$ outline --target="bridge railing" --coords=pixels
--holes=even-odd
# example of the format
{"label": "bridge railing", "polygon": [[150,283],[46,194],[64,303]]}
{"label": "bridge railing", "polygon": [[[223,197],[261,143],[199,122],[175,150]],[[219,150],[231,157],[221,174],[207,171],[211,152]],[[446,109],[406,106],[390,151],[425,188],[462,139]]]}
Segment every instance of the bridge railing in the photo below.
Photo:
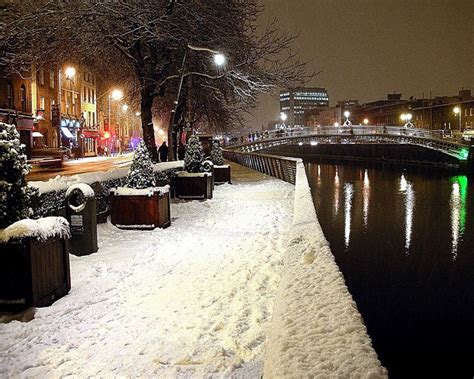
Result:
{"label": "bridge railing", "polygon": [[301,159],[264,154],[248,153],[230,150],[224,150],[223,155],[225,159],[232,161],[266,174],[285,181],[295,185],[297,164]]}
{"label": "bridge railing", "polygon": [[468,145],[469,143],[463,139],[462,135],[455,134],[450,131],[442,130],[433,130],[414,128],[409,128],[394,126],[366,126],[355,125],[351,126],[338,126],[304,127],[300,127],[272,130],[268,130],[257,133],[250,134],[250,141],[248,136],[242,136],[245,138],[244,142],[234,144],[233,147],[249,145],[258,142],[291,137],[308,136],[313,135],[317,136],[324,135],[332,136],[355,135],[374,135],[381,134],[385,135],[404,136],[419,137],[428,139],[439,140]]}

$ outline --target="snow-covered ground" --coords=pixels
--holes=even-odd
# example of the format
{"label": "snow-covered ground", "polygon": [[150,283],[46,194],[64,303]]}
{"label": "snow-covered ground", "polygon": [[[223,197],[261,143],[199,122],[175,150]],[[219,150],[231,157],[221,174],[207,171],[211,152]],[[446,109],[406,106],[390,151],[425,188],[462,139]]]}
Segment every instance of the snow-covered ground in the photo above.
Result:
{"label": "snow-covered ground", "polygon": [[89,256],[79,257],[71,256],[71,292],[48,308],[36,309],[34,319],[28,322],[14,321],[0,325],[0,377],[59,377],[71,375],[78,377],[144,376],[149,377],[209,377],[209,374],[259,378],[262,371],[265,338],[282,269],[283,256],[286,250],[293,213],[294,187],[281,181],[270,179],[215,187],[214,199],[206,201],[179,202],[172,205],[172,226],[164,230],[146,231],[122,231],[109,224],[99,225],[99,252]]}
{"label": "snow-covered ground", "polygon": [[370,379],[387,378],[387,371],[381,364],[373,348],[362,318],[351,296],[317,219],[303,163],[299,162],[297,166],[293,224],[290,231],[290,239],[284,261],[284,270],[276,297],[271,325],[268,331],[266,346],[266,355],[264,368],[265,378],[365,378]]}

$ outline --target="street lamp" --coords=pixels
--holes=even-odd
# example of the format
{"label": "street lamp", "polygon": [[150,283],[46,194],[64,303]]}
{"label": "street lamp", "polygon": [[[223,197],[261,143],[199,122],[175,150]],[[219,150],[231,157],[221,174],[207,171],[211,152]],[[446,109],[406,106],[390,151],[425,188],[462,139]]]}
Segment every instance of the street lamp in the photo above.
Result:
{"label": "street lamp", "polygon": [[287,116],[285,112],[280,112],[280,119],[282,123],[281,128],[285,128],[286,127],[285,124],[286,119],[287,121]]}
{"label": "street lamp", "polygon": [[127,112],[127,111],[129,107],[127,104],[123,104],[122,106],[122,110],[123,112]]}
{"label": "street lamp", "polygon": [[458,116],[459,122],[459,128],[462,133],[461,114],[462,116],[461,108],[457,106],[453,109],[453,112]]}
{"label": "street lamp", "polygon": [[76,69],[74,67],[70,66],[68,66],[65,70],[66,79],[68,80],[72,80],[76,73]]}
{"label": "street lamp", "polygon": [[350,112],[346,110],[344,113],[344,115],[346,118],[345,123],[344,121],[343,126],[351,126],[352,124],[350,120],[349,121]]}
{"label": "street lamp", "polygon": [[[169,155],[171,158],[175,158],[175,153],[173,143],[173,133],[176,133],[175,129],[176,117],[181,92],[184,79],[185,76],[193,75],[199,75],[207,77],[213,79],[221,76],[213,77],[209,75],[196,72],[185,73],[185,67],[187,56],[188,51],[185,50],[181,66],[178,90],[176,98],[172,112],[170,128],[168,129],[169,137]],[[212,53],[213,55],[214,62],[217,67],[221,67],[225,64],[226,60],[225,56],[221,53],[217,51],[208,48],[202,47],[198,47],[188,44],[187,47],[188,49],[196,51],[204,51]]]}
{"label": "street lamp", "polygon": [[218,53],[214,55],[214,63],[219,67],[224,65],[226,61],[226,59],[224,55],[220,53]]}
{"label": "street lamp", "polygon": [[363,118],[365,119],[363,121],[364,125],[368,125],[369,121],[367,118]]}
{"label": "street lamp", "polygon": [[408,113],[402,113],[400,117],[400,118],[404,123],[404,128],[413,127],[415,126],[411,123],[412,118],[412,114]]}

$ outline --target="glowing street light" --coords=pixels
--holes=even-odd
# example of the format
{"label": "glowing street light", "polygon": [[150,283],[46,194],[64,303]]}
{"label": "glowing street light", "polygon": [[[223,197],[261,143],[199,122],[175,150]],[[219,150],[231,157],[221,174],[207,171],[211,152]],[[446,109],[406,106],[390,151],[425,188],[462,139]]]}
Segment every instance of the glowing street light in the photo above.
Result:
{"label": "glowing street light", "polygon": [[339,127],[339,123],[337,122],[335,122],[334,125],[335,127]]}
{"label": "glowing street light", "polygon": [[225,56],[223,54],[219,53],[214,55],[214,63],[218,66],[223,66],[225,64],[226,60]]}
{"label": "glowing street light", "polygon": [[461,108],[457,106],[453,109],[453,112],[458,116],[459,122],[459,127],[460,131],[462,131],[461,116],[462,115]]}
{"label": "glowing street light", "polygon": [[344,121],[343,126],[351,126],[352,124],[350,120],[349,121],[350,112],[346,110],[344,113],[344,115],[346,118],[345,123]]}
{"label": "glowing street light", "polygon": [[127,104],[123,104],[122,107],[122,111],[127,112],[127,111],[129,107]]}
{"label": "glowing street light", "polygon": [[363,125],[368,125],[369,123],[369,122],[368,118],[364,118],[363,123],[365,124]]}
{"label": "glowing street light", "polygon": [[66,79],[71,80],[76,74],[76,69],[72,66],[68,66],[65,70]]}
{"label": "glowing street light", "polygon": [[403,113],[400,115],[400,119],[404,122],[405,122],[404,126],[405,128],[410,127],[414,127],[414,126],[411,122],[412,118],[412,114],[408,113]]}
{"label": "glowing street light", "polygon": [[123,92],[119,89],[113,89],[111,92],[110,96],[112,99],[113,100],[118,101],[122,99],[124,95],[123,96]]}

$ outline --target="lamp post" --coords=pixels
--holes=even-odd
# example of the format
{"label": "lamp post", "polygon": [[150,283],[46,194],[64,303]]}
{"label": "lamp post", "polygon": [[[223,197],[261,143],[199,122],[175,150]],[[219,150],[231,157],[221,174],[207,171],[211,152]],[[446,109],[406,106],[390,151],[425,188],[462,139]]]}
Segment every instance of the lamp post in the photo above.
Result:
{"label": "lamp post", "polygon": [[287,120],[287,116],[285,112],[280,112],[280,117],[282,124],[281,126],[282,128],[286,128],[285,121]]}
{"label": "lamp post", "polygon": [[344,113],[344,115],[346,118],[346,119],[343,124],[343,126],[351,126],[352,124],[350,120],[349,121],[350,112],[346,110]]}
{"label": "lamp post", "polygon": [[413,114],[407,113],[402,113],[400,117],[400,118],[404,123],[404,128],[413,127],[415,126],[411,123],[412,115]]}
{"label": "lamp post", "polygon": [[462,133],[461,114],[462,116],[461,108],[457,106],[453,109],[454,115],[455,113],[458,117],[459,121],[459,128]]}
{"label": "lamp post", "polygon": [[[176,152],[173,144],[177,137],[176,126],[176,116],[181,92],[184,79],[184,77],[192,74],[205,76],[210,78],[214,78],[209,75],[199,73],[195,72],[189,73],[185,73],[185,67],[187,56],[188,50],[186,50],[183,57],[180,73],[178,90],[175,102],[174,103],[174,108],[172,111],[171,122],[170,127],[168,131],[169,147],[169,159],[176,159]],[[198,51],[204,51],[212,53],[213,55],[214,64],[219,67],[224,66],[226,62],[226,59],[224,55],[218,51],[207,48],[202,47],[198,47],[188,44],[187,49]]]}

